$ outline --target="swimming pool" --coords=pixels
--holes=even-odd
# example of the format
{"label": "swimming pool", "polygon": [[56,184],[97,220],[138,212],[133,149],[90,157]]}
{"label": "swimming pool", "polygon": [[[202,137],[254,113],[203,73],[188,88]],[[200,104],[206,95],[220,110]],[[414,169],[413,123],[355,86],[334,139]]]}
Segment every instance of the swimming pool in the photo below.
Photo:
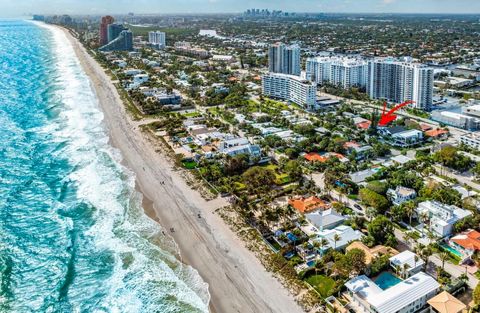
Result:
{"label": "swimming pool", "polygon": [[385,290],[389,288],[394,286],[402,281],[402,280],[392,274],[393,273],[387,272],[383,272],[375,279],[375,283],[383,290]]}
{"label": "swimming pool", "polygon": [[306,263],[309,267],[311,267],[315,266],[316,262],[313,260],[309,261]]}
{"label": "swimming pool", "polygon": [[287,233],[287,235],[286,235],[288,239],[292,242],[294,242],[298,240],[298,239],[295,235],[291,233]]}
{"label": "swimming pool", "polygon": [[440,246],[444,249],[453,254],[461,258],[463,258],[463,255],[458,251],[452,247],[446,244],[441,244]]}

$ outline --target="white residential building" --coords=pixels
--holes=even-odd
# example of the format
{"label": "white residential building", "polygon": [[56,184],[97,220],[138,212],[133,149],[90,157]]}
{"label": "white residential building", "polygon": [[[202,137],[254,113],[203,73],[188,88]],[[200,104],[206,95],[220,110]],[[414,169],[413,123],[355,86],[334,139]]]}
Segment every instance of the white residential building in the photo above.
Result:
{"label": "white residential building", "polygon": [[161,49],[165,48],[166,44],[166,36],[164,32],[158,31],[151,31],[148,33],[149,43],[150,44]]}
{"label": "white residential building", "polygon": [[476,133],[468,133],[470,134],[463,135],[460,137],[460,141],[461,143],[466,145],[477,150],[480,150],[480,136]]}
{"label": "white residential building", "polygon": [[413,199],[416,197],[416,193],[414,189],[409,188],[401,186],[397,186],[396,189],[388,189],[387,192],[387,196],[391,202],[395,205],[400,205],[405,202]]}
{"label": "white residential building", "polygon": [[[344,225],[340,225],[332,229],[325,230],[317,232],[317,239],[322,239],[322,238],[327,240],[328,244],[322,247],[322,250],[325,251],[330,248],[338,250],[345,248],[349,243],[353,241],[360,240],[364,235],[359,231],[354,229],[349,226]],[[336,235],[338,235],[338,240],[335,240]],[[312,240],[315,241],[315,239]]]}
{"label": "white residential building", "polygon": [[424,264],[425,264],[423,260],[419,258],[416,254],[408,250],[407,250],[389,258],[390,264],[393,270],[398,272],[398,274],[402,274],[403,277],[409,277],[420,272]]}
{"label": "white residential building", "polygon": [[338,226],[343,223],[346,219],[345,217],[337,212],[332,208],[325,210],[320,210],[310,213],[305,214],[306,218],[321,231],[325,229],[330,229]]}
{"label": "white residential building", "polygon": [[390,58],[379,58],[368,61],[368,69],[367,92],[372,99],[382,99],[390,102],[399,103],[409,100],[415,102],[409,106],[424,110],[430,110],[433,102],[433,88],[434,74],[433,69],[429,68],[422,64],[412,62],[411,60],[402,60]]}
{"label": "white residential building", "polygon": [[300,59],[300,48],[298,45],[294,45],[288,46],[282,43],[276,43],[271,45],[270,46],[268,51],[269,65],[269,72],[280,73],[294,75],[299,76],[301,72]]}
{"label": "white residential building", "polygon": [[258,145],[246,144],[247,145],[232,146],[234,147],[227,148],[222,151],[225,154],[231,157],[233,157],[237,155],[244,154],[254,158],[261,158],[261,149]]}
{"label": "white residential building", "polygon": [[408,130],[402,127],[398,127],[380,128],[379,131],[392,145],[402,147],[408,147],[413,146],[419,143],[423,140],[423,134],[420,130],[412,129]]}
{"label": "white residential building", "polygon": [[436,235],[442,238],[448,236],[452,234],[453,227],[455,223],[473,214],[470,211],[459,208],[453,205],[448,205],[435,201],[425,201],[418,204],[416,211],[417,215],[421,219],[425,217],[430,230]]}
{"label": "white residential building", "polygon": [[422,272],[420,272],[405,280],[385,290],[382,289],[365,275],[358,276],[352,279],[345,284],[348,296],[353,300],[349,303],[355,308],[356,313],[410,313],[417,312],[426,306],[428,300],[437,294],[440,286],[438,282],[430,276]]}
{"label": "white residential building", "polygon": [[141,84],[147,82],[149,79],[149,75],[147,74],[136,74],[138,75],[134,75],[133,80],[134,84]]}
{"label": "white residential building", "polygon": [[473,106],[463,107],[462,108],[462,113],[473,116],[480,118],[480,105],[471,105]]}
{"label": "white residential building", "polygon": [[476,130],[480,128],[480,119],[476,117],[454,112],[446,111],[434,111],[431,115],[431,119],[438,122],[448,125],[468,130]]}
{"label": "white residential building", "polygon": [[330,57],[322,57],[308,58],[306,62],[306,78],[319,84],[329,83],[347,89],[351,87],[366,87],[367,77],[367,62],[360,58],[332,56]]}
{"label": "white residential building", "polygon": [[303,106],[309,109],[314,109],[316,105],[316,86],[314,83],[306,81],[297,76],[277,73],[270,73],[262,76],[262,90],[263,94],[269,97],[276,98],[293,102]]}

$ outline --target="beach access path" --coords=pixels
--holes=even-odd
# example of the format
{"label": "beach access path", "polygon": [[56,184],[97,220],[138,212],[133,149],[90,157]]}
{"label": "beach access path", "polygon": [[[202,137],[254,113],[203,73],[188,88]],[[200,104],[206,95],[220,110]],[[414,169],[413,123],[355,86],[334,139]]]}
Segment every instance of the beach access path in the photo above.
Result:
{"label": "beach access path", "polygon": [[[150,142],[148,136],[137,127],[128,114],[112,81],[98,63],[92,58],[78,41],[65,30],[66,34],[74,48],[84,70],[90,78],[105,116],[105,125],[109,133],[112,145],[121,151],[125,165],[136,174],[137,189],[152,203],[152,208],[145,207],[146,211],[153,210],[150,215],[154,215],[165,231],[171,234],[179,248],[182,261],[196,269],[208,284],[211,297],[210,310],[217,313],[225,313],[236,312],[247,313],[251,312],[260,313],[274,312],[279,313],[298,313],[302,311],[292,296],[271,273],[267,272],[255,255],[247,249],[242,241],[229,228],[214,210],[227,204],[223,199],[207,201],[189,187],[167,158],[156,150],[154,144]],[[168,232],[173,227],[175,232]]]}

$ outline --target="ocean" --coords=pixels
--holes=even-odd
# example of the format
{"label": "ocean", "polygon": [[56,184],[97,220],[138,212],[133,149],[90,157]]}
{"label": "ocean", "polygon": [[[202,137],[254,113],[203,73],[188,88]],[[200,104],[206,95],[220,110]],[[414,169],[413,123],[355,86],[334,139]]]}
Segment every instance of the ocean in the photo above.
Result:
{"label": "ocean", "polygon": [[103,122],[103,116],[88,78],[82,69],[64,33],[55,28],[26,21],[0,20],[0,312],[196,312],[208,312],[209,295],[207,286],[195,270],[178,262],[174,255],[177,251],[174,242],[163,235],[161,227],[143,214],[140,194],[135,191],[135,178],[133,173],[121,165],[121,154],[111,146]]}

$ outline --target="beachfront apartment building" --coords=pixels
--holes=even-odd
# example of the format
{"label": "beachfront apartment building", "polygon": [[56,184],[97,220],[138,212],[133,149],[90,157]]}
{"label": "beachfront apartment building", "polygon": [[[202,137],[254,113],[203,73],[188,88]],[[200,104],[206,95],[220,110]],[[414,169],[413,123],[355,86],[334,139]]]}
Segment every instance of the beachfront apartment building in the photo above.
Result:
{"label": "beachfront apartment building", "polygon": [[109,24],[107,28],[107,37],[108,43],[114,40],[119,36],[121,32],[128,29],[123,26],[125,25],[112,23],[113,24]]}
{"label": "beachfront apartment building", "polygon": [[316,85],[297,76],[293,75],[274,73],[269,73],[262,76],[262,93],[266,96],[273,98],[290,101],[309,109],[315,109],[316,105]]}
{"label": "beachfront apartment building", "polygon": [[362,88],[366,87],[367,77],[367,63],[364,59],[360,58],[337,56],[319,56],[321,57],[308,58],[306,61],[306,78],[318,84],[323,84],[328,83],[346,89],[353,87],[358,87]]}
{"label": "beachfront apartment building", "polygon": [[419,219],[425,221],[430,231],[435,235],[441,238],[446,237],[452,234],[454,224],[463,219],[472,215],[470,211],[462,209],[453,205],[448,205],[435,201],[426,201],[419,203],[416,209],[416,213]]}
{"label": "beachfront apartment building", "polygon": [[99,48],[99,50],[103,52],[112,51],[132,51],[133,49],[133,33],[129,30],[124,30],[120,32],[120,34],[115,39],[111,41],[107,44]]}
{"label": "beachfront apartment building", "polygon": [[400,103],[409,100],[415,102],[409,106],[419,109],[426,110],[431,110],[433,100],[433,89],[434,73],[432,69],[422,64],[413,62],[407,58],[400,59],[388,58],[376,58],[368,61],[367,86],[367,92],[370,97],[374,99],[379,99],[395,103]]}
{"label": "beachfront apartment building", "polygon": [[156,48],[162,49],[165,48],[166,44],[166,36],[165,32],[157,31],[150,31],[148,34],[148,40],[149,44]]}
{"label": "beachfront apartment building", "polygon": [[99,31],[99,42],[101,46],[106,45],[108,42],[108,25],[113,24],[114,22],[114,18],[111,16],[106,15],[108,16],[102,16]]}
{"label": "beachfront apartment building", "polygon": [[268,51],[268,66],[269,72],[286,74],[299,76],[301,74],[300,57],[300,47],[297,45],[292,45],[288,46],[280,42],[270,45]]}
{"label": "beachfront apartment building", "polygon": [[439,283],[432,277],[422,272],[420,272],[388,288],[383,289],[368,277],[364,275],[358,276],[348,281],[345,285],[347,289],[346,295],[350,300],[349,306],[354,309],[356,313],[412,313],[420,311],[427,306],[427,301],[436,295],[440,287]]}

